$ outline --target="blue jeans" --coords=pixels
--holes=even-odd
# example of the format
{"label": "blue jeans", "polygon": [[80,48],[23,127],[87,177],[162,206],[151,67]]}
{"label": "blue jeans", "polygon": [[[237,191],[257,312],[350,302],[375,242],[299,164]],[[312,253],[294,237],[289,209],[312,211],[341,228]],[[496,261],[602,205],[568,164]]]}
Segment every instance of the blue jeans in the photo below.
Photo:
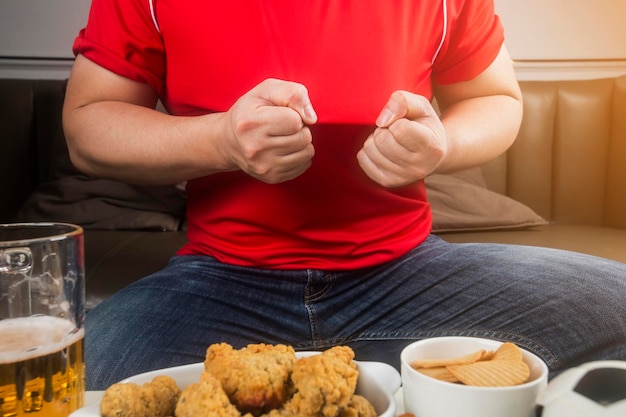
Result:
{"label": "blue jeans", "polygon": [[511,341],[541,356],[554,374],[560,370],[588,361],[602,359],[626,359],[626,264],[568,252],[541,248],[490,244],[450,244],[432,235],[426,242],[396,261],[368,269],[339,273],[314,270],[263,270],[226,265],[204,256],[181,256],[173,258],[167,268],[129,286],[88,313],[86,324],[86,369],[88,390],[98,390],[133,374],[155,369],[203,361],[206,349],[211,343],[226,342],[237,348],[253,343],[291,344],[298,350],[322,350],[334,345],[349,345],[355,350],[356,359],[383,361],[399,368],[399,355],[403,347],[418,339],[448,335],[465,335]]}

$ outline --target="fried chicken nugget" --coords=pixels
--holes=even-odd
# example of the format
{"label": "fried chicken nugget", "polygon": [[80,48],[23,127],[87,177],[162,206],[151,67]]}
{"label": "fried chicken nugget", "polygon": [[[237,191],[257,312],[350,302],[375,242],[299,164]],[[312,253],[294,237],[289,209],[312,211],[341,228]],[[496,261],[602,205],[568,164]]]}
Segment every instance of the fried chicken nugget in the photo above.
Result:
{"label": "fried chicken nugget", "polygon": [[250,413],[257,416],[279,407],[289,398],[292,392],[290,378],[293,366],[296,361],[295,351],[291,346],[283,345],[251,344],[241,349],[237,350],[225,343],[209,345],[204,363],[205,371],[216,377],[221,383],[223,389],[230,400],[242,413]]}
{"label": "fried chicken nugget", "polygon": [[[347,406],[341,409],[337,417],[377,417],[378,415],[374,407],[365,397],[355,394],[350,400]],[[299,411],[295,409],[280,408],[281,409],[272,410],[267,414],[262,417],[300,417],[296,413]],[[406,416],[409,417],[415,417],[413,416]]]}
{"label": "fried chicken nugget", "polygon": [[175,408],[181,392],[176,383],[170,376],[157,376],[150,382],[140,385],[133,383],[117,383],[112,385],[106,390],[100,403],[100,412],[102,417],[166,417],[174,415]]}
{"label": "fried chicken nugget", "polygon": [[355,392],[358,376],[357,364],[353,361],[354,355],[352,349],[346,346],[339,346],[326,350],[320,354],[301,358],[294,364],[293,371],[291,378],[294,384],[295,392],[292,398],[283,407],[282,414],[303,417],[336,417],[342,409],[347,407]]}
{"label": "fried chicken nugget", "polygon": [[377,417],[376,411],[371,403],[365,397],[355,394],[351,399],[348,405],[340,411],[339,417]]}
{"label": "fried chicken nugget", "polygon": [[176,417],[241,417],[241,413],[237,409],[230,401],[223,389],[219,380],[207,372],[203,372],[201,376],[200,381],[189,385],[183,390],[175,410]]}

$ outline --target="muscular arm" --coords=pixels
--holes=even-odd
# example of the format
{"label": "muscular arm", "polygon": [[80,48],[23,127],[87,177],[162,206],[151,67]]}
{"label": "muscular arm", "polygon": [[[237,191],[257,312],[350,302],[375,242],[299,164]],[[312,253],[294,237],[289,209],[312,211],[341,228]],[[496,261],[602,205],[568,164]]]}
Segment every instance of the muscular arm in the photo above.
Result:
{"label": "muscular arm", "polygon": [[308,125],[317,121],[304,86],[277,80],[266,80],[237,101],[227,112],[191,117],[172,116],[153,110],[158,98],[150,86],[117,75],[78,55],[68,83],[63,113],[63,122],[71,159],[78,169],[91,175],[144,184],[167,184],[220,172],[240,169],[266,182],[280,182],[293,178],[308,168],[313,152]]}
{"label": "muscular arm", "polygon": [[508,52],[503,48],[494,62],[474,80],[456,84],[435,86],[435,94],[441,113],[441,120],[445,128],[448,143],[446,155],[437,168],[436,173],[449,172],[482,164],[496,157],[508,149],[516,137],[522,119],[522,97]]}
{"label": "muscular arm", "polygon": [[447,173],[482,164],[504,152],[513,142],[520,125],[522,113],[522,97],[507,50],[503,47],[498,56],[488,68],[472,80],[448,85],[435,85],[435,94],[441,113],[440,118],[426,98],[403,91],[394,92],[377,120],[378,129],[368,138],[358,156],[360,165],[371,179],[386,187],[396,187],[410,184],[434,173]]}

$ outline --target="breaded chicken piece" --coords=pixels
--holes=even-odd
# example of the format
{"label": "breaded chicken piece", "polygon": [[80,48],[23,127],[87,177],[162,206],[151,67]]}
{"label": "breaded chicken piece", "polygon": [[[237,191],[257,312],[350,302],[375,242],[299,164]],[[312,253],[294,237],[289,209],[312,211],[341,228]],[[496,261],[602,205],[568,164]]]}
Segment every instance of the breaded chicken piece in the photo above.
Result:
{"label": "breaded chicken piece", "polygon": [[200,381],[192,384],[188,386],[183,390],[175,410],[176,417],[241,417],[241,413],[237,409],[230,401],[223,389],[219,380],[207,372],[203,372]]}
{"label": "breaded chicken piece", "polygon": [[157,376],[150,382],[140,385],[133,383],[117,383],[112,385],[106,390],[100,403],[100,412],[102,417],[164,417],[173,416],[181,392],[176,383],[170,376]]}
{"label": "breaded chicken piece", "polygon": [[291,378],[294,384],[295,394],[284,406],[282,411],[283,415],[291,415],[301,417],[336,417],[342,409],[346,408],[355,392],[358,375],[357,365],[353,362],[354,354],[351,348],[344,346],[338,346],[327,350],[320,354],[301,358],[294,364],[293,371]]}
{"label": "breaded chicken piece", "polygon": [[365,397],[355,394],[351,399],[348,405],[340,411],[339,417],[377,417],[377,413],[372,404]]}
{"label": "breaded chicken piece", "polygon": [[279,407],[291,396],[292,390],[290,379],[293,366],[296,361],[295,352],[291,346],[283,345],[251,344],[241,349],[237,350],[225,343],[211,345],[207,350],[205,362],[205,371],[216,377],[221,383],[223,389],[230,400],[242,413],[250,413],[257,416]]}
{"label": "breaded chicken piece", "polygon": [[[374,407],[365,397],[356,394],[355,393],[346,407],[341,409],[337,417],[377,417],[378,415]],[[296,414],[297,410],[290,408],[281,408],[279,409],[271,410],[270,412],[262,417],[300,417]],[[407,417],[415,417],[413,416],[404,416]]]}

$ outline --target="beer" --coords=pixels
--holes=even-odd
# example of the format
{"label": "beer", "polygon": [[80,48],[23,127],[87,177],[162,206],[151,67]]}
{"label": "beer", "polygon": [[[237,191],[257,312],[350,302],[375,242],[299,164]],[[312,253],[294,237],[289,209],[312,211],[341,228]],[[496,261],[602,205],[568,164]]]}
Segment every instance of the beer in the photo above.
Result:
{"label": "beer", "polygon": [[67,416],[73,411],[83,406],[84,392],[84,384],[83,329],[78,329],[70,322],[64,319],[47,316],[33,316],[21,318],[0,319],[0,417],[54,417]]}

